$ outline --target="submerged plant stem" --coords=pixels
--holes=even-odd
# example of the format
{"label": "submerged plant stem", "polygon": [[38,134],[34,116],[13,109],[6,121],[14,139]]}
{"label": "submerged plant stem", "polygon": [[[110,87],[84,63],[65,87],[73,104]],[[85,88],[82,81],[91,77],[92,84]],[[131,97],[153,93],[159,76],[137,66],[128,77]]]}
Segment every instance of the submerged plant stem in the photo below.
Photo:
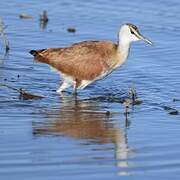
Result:
{"label": "submerged plant stem", "polygon": [[15,91],[19,93],[19,98],[24,100],[33,99],[39,99],[43,98],[43,96],[35,95],[25,91],[21,88],[20,89],[10,86],[6,84],[0,84],[0,87],[6,87]]}
{"label": "submerged plant stem", "polygon": [[0,19],[0,35],[2,38],[4,45],[5,51],[7,54],[10,49],[9,41],[8,40],[5,32],[3,31],[5,30],[7,26],[4,26],[4,24],[1,18]]}

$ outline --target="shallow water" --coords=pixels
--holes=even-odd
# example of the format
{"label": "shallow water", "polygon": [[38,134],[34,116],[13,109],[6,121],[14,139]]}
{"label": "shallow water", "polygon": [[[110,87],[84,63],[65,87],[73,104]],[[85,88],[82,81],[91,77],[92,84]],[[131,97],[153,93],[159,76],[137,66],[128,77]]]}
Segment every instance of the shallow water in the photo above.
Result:
{"label": "shallow water", "polygon": [[[0,6],[0,15],[7,26],[6,32],[11,46],[8,56],[4,56],[2,41],[0,52],[0,82],[18,88],[22,88],[33,94],[44,96],[46,98],[38,99],[20,100],[17,92],[5,87],[0,87],[0,179],[6,180],[13,179],[53,179],[117,179],[121,178],[146,179],[180,179],[180,132],[180,116],[168,114],[173,110],[180,111],[180,63],[179,56],[180,48],[179,43],[180,39],[179,30],[180,26],[179,22],[180,16],[179,12],[180,4],[178,0],[171,0],[148,2],[142,0],[113,2],[109,0],[77,1],[34,1],[23,2],[6,0],[2,0]],[[148,46],[142,42],[134,43],[127,63],[104,80],[98,81],[79,93],[77,99],[68,93],[60,97],[54,92],[58,87],[60,80],[58,75],[50,70],[47,65],[34,62],[28,51],[34,49],[64,46],[79,41],[93,39],[108,39],[116,41],[118,28],[125,22],[135,23],[140,29],[142,33],[154,42],[154,46]],[[136,88],[139,97],[144,103],[129,108],[128,120],[124,115],[124,107],[118,100],[127,95],[128,88],[132,86]],[[44,29],[39,24],[39,13],[47,9],[50,20]],[[33,19],[18,19],[20,13],[29,13]],[[77,33],[69,33],[65,30],[69,27],[76,27]]]}

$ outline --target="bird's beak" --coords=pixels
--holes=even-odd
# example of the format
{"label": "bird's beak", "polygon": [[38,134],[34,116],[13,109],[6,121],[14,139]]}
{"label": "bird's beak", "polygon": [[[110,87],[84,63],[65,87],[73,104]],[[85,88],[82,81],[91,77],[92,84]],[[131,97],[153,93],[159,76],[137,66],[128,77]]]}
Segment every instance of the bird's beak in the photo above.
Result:
{"label": "bird's beak", "polygon": [[151,45],[153,44],[151,41],[139,33],[138,36],[139,39],[142,40],[147,43]]}

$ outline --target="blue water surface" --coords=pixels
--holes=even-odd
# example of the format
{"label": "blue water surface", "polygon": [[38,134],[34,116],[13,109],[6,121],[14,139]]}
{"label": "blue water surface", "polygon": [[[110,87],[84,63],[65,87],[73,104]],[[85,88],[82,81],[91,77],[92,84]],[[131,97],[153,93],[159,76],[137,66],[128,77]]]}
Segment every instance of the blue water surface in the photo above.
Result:
{"label": "blue water surface", "polygon": [[[22,88],[31,93],[43,96],[46,98],[35,100],[36,99],[27,100],[19,99],[19,92],[0,86],[0,179],[6,180],[13,179],[39,180],[80,179],[147,179],[167,180],[180,178],[180,115],[171,115],[172,111],[180,112],[180,60],[179,56],[180,50],[180,25],[179,21],[180,17],[180,0],[165,0],[147,1],[143,0],[127,1],[94,0],[90,1],[57,0],[51,1],[46,0],[42,1],[38,0],[34,1],[1,0],[0,7],[0,16],[7,26],[5,30],[10,43],[10,52],[5,57],[2,40],[0,43],[0,83],[7,84],[16,88]],[[126,64],[101,81],[96,82],[80,92],[77,98],[68,93],[63,96],[57,95],[55,91],[61,81],[58,74],[50,70],[47,65],[34,62],[28,51],[32,49],[40,49],[50,47],[63,47],[73,43],[85,40],[98,40],[107,39],[117,42],[117,33],[121,25],[128,22],[132,23],[138,26],[142,34],[154,42],[154,46],[149,46],[143,42],[132,43],[129,59]],[[127,93],[130,87],[134,87],[143,103],[129,108],[128,120],[124,115],[125,107],[118,100]],[[39,16],[44,9],[48,11],[49,21],[44,28],[39,21]],[[32,19],[20,19],[19,15],[23,13],[30,15]],[[76,28],[76,33],[71,33],[66,31],[70,27]]]}

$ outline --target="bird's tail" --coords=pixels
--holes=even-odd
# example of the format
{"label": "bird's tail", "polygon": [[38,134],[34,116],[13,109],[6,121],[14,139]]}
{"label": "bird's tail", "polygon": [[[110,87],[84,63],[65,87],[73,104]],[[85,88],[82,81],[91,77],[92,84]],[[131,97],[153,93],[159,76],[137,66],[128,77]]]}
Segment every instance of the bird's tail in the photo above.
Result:
{"label": "bird's tail", "polygon": [[48,62],[49,62],[48,58],[47,58],[43,55],[43,51],[47,50],[46,49],[43,49],[39,50],[32,50],[28,52],[33,55],[35,60],[41,62],[49,64]]}
{"label": "bird's tail", "polygon": [[33,55],[35,57],[38,53],[38,51],[36,50],[30,50],[29,53]]}

